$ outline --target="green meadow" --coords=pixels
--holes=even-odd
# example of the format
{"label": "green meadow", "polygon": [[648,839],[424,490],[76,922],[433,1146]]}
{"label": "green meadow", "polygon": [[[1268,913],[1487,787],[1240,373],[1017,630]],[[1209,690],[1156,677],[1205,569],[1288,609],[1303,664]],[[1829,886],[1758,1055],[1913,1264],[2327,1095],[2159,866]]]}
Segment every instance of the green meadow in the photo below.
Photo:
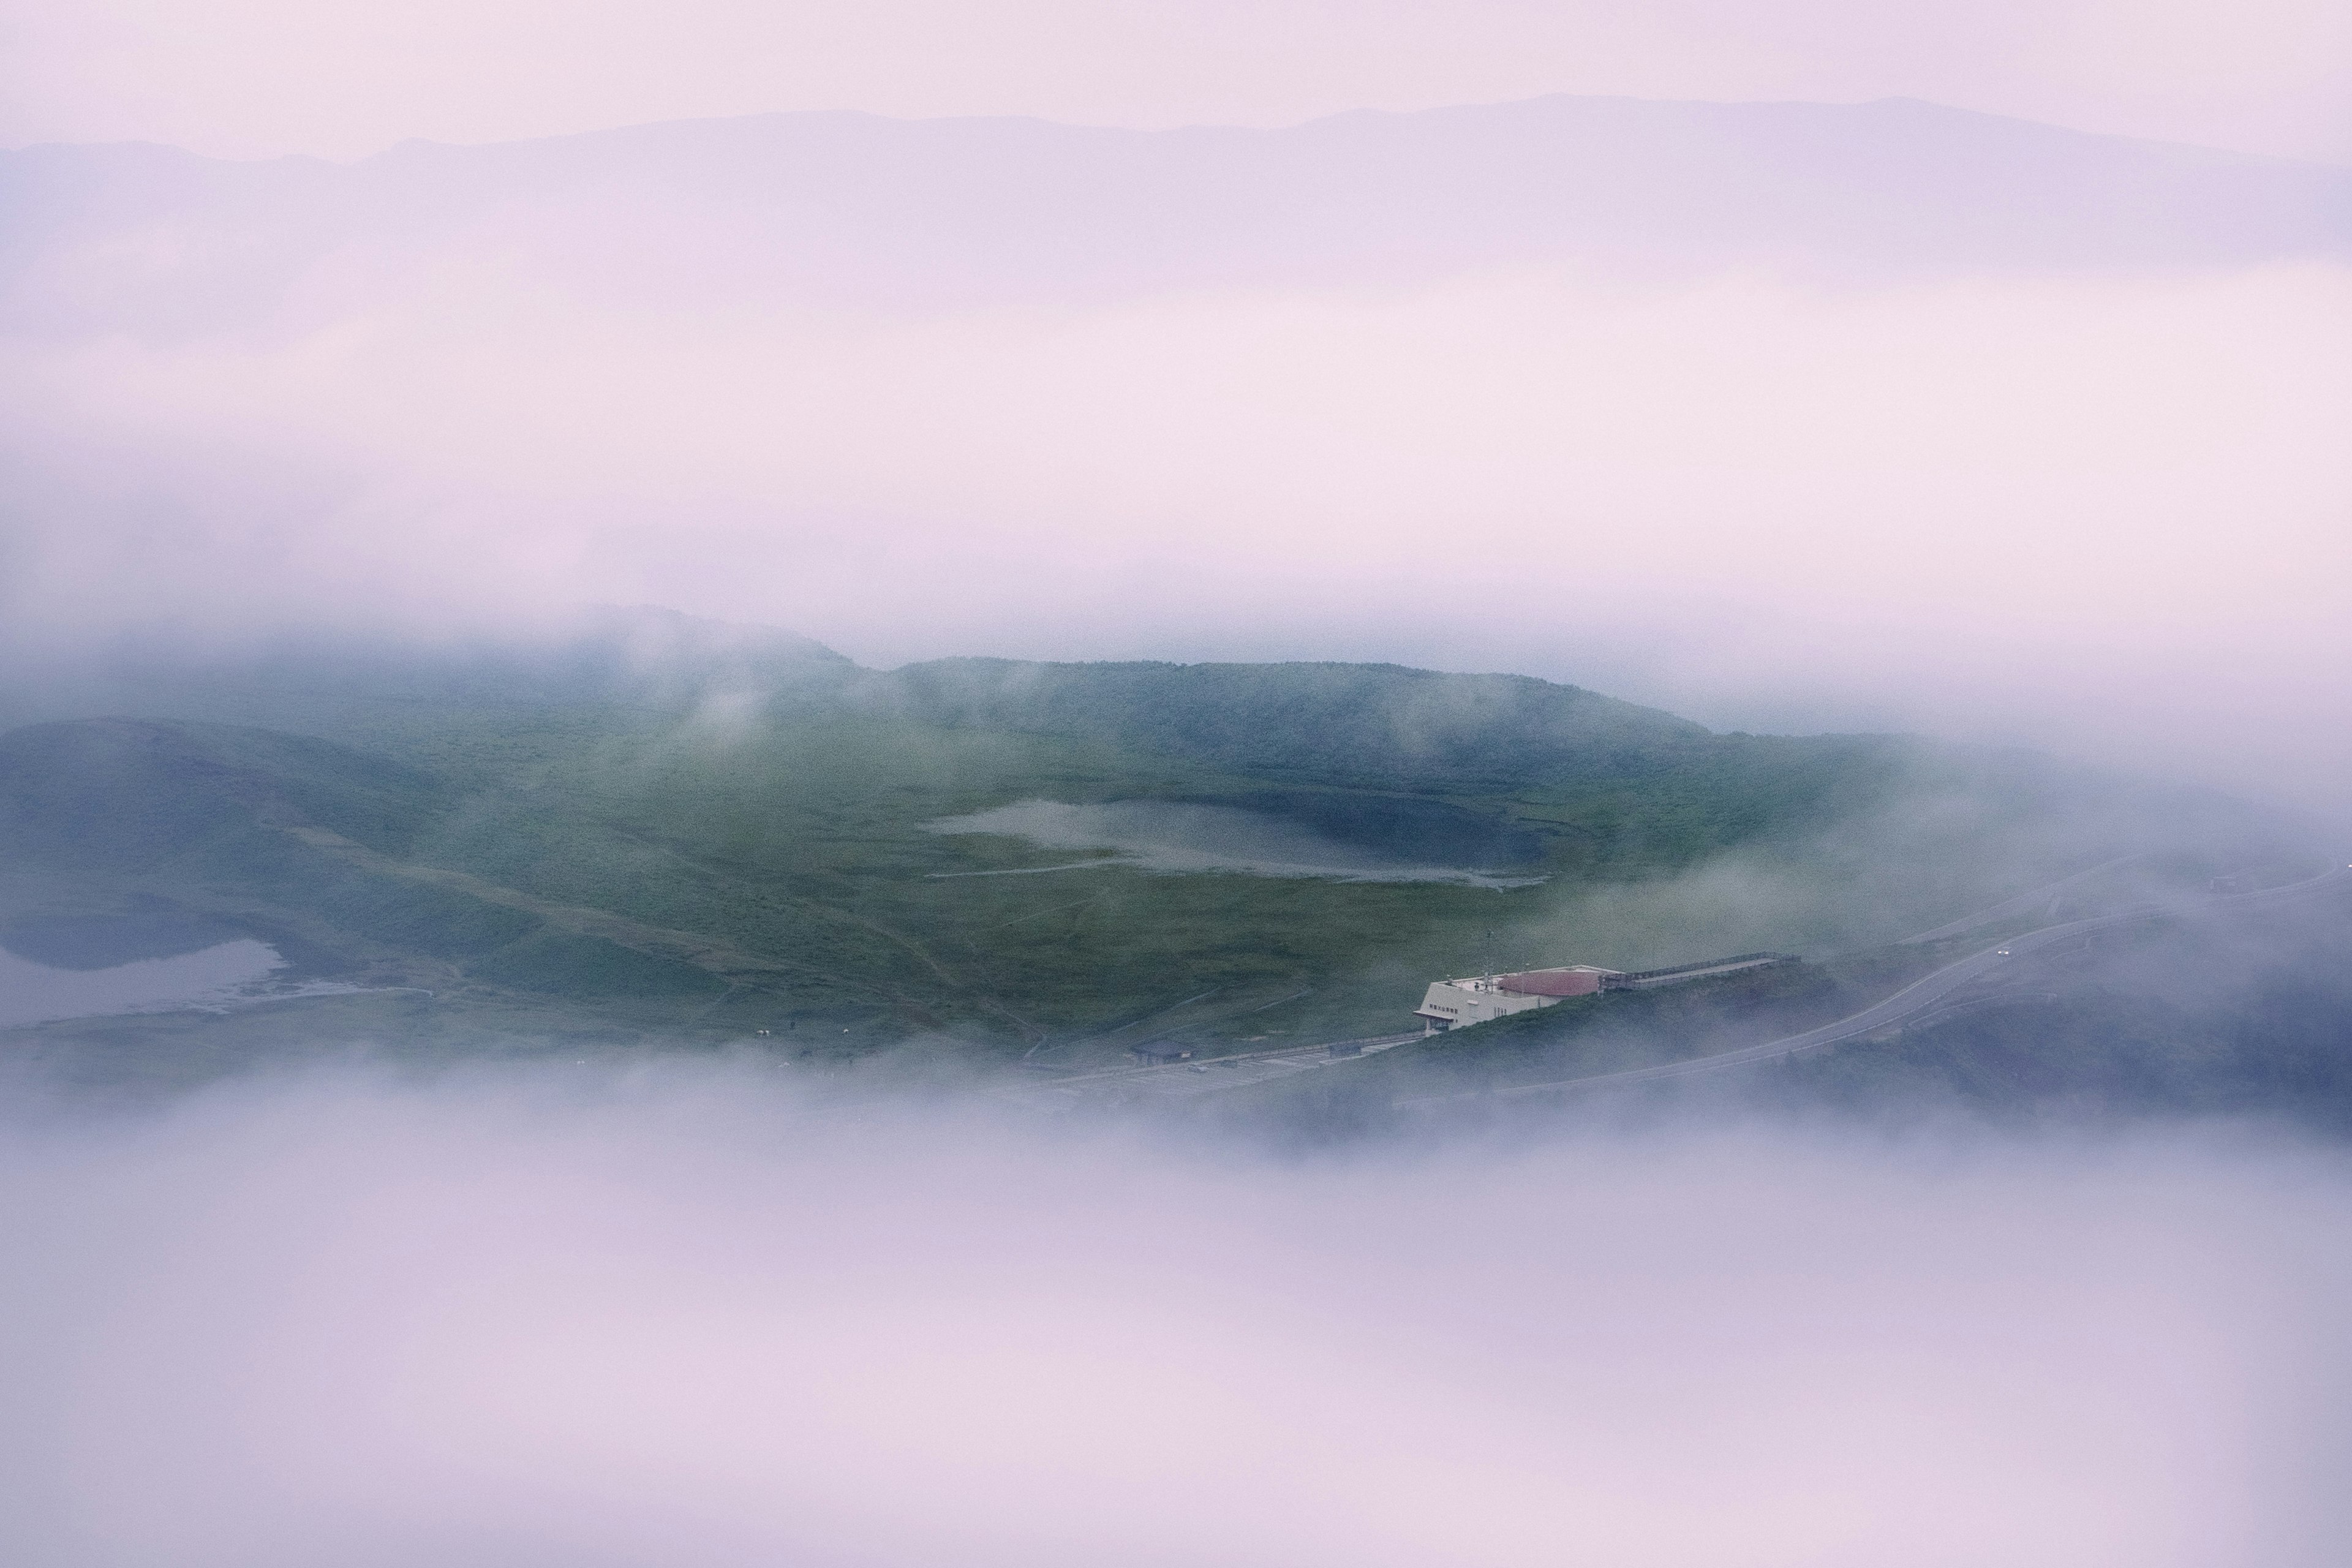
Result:
{"label": "green meadow", "polygon": [[[708,673],[653,691],[473,670],[464,681],[236,675],[147,692],[149,712],[27,722],[0,736],[0,940],[65,928],[234,931],[271,941],[300,976],[408,990],[178,1020],[88,1020],[44,1026],[52,1034],[268,1033],[258,1013],[301,1013],[323,1028],[427,1040],[752,1042],[796,1057],[842,1058],[919,1040],[982,1060],[1086,1067],[1171,1034],[1214,1048],[1396,1032],[1433,977],[1566,961],[1639,967],[1760,945],[1815,952],[1881,942],[2105,854],[2149,827],[2144,799],[2039,760],[1881,736],[1722,736],[1668,715],[1545,682],[1352,666],[1026,666],[958,660],[885,675],[798,652],[751,693],[715,702]],[[936,833],[930,823],[1026,801],[1220,807],[1391,862],[1476,865],[1520,886],[1149,869],[1106,848],[1056,848],[1003,834]]]}

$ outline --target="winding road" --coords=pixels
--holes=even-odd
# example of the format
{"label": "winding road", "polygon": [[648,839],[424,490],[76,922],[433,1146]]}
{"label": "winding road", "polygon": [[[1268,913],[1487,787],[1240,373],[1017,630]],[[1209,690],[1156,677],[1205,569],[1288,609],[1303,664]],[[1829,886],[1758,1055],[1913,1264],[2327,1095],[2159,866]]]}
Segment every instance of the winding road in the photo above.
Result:
{"label": "winding road", "polygon": [[[1841,1020],[1769,1042],[1676,1062],[1544,1082],[1400,1100],[1398,1106],[1423,1106],[1619,1087],[1652,1080],[1685,1077],[1790,1057],[1881,1030],[1928,1009],[1952,993],[2016,958],[2078,937],[2180,910],[2173,906],[2149,905],[2105,915],[2069,921],[2029,931],[1939,969],[1867,1008]],[[2352,866],[2346,866],[2298,883],[2216,898],[2194,908],[2256,908],[2285,903],[2330,892],[2352,891]],[[1984,917],[1974,917],[1958,930],[1982,923]],[[1936,932],[1911,940],[1926,941]]]}

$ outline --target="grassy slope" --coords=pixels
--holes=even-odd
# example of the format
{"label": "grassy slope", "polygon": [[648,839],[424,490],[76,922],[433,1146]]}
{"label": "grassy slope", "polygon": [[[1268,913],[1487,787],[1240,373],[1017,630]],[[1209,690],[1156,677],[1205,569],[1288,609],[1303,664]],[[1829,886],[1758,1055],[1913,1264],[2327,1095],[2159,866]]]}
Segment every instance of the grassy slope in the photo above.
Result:
{"label": "grassy slope", "polygon": [[[827,666],[753,717],[693,719],[696,693],[676,701],[584,701],[568,691],[493,701],[497,680],[229,692],[212,710],[295,723],[320,740],[212,726],[78,724],[0,736],[0,778],[17,916],[120,908],[141,896],[268,932],[323,967],[433,987],[500,1028],[615,1026],[710,1038],[775,1026],[799,1046],[855,1049],[924,1028],[1066,1062],[1112,1057],[1142,1034],[1339,1036],[1396,1027],[1430,974],[1474,969],[1498,928],[1528,954],[1628,963],[1683,957],[1623,918],[1577,912],[1593,888],[1647,885],[1733,847],[1823,869],[1876,853],[1846,830],[1923,780],[2016,815],[2046,816],[2040,776],[1875,737],[1717,737],[1670,716],[1539,682],[1352,667],[1021,666],[960,660],[884,677]],[[1335,802],[1326,816],[1375,820],[1401,800],[1446,803],[1537,836],[1551,882],[1520,890],[1084,870],[1040,876],[934,876],[1067,860],[1012,840],[927,834],[926,820],[1030,797]],[[1924,908],[1959,908],[1979,891],[1957,865],[1942,885],[1915,889]]]}

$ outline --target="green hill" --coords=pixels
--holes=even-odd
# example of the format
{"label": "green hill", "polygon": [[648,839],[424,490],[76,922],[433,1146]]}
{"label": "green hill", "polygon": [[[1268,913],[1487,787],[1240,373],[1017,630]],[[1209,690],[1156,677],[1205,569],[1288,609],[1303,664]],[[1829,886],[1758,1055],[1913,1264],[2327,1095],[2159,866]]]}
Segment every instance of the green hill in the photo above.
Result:
{"label": "green hill", "polygon": [[[1811,951],[1897,935],[2153,838],[2273,832],[2255,813],[2084,775],[2038,758],[1880,736],[1732,736],[1578,689],[1528,679],[1348,665],[1059,665],[961,659],[871,672],[799,639],[623,616],[575,646],[310,652],[115,677],[100,696],[158,716],[55,718],[0,736],[0,939],[27,955],[108,920],[262,935],[311,973],[430,990],[443,1032],[724,1040],[768,1030],[799,1053],[855,1051],[931,1034],[982,1058],[1101,1063],[1155,1034],[1236,1042],[1365,1035],[1403,1026],[1428,979],[1502,963],[1590,961],[1630,968],[1760,946]],[[935,829],[1029,801],[1055,821],[1176,824],[1191,858],[1149,864],[1104,842]],[[1354,875],[1262,875],[1200,835],[1202,825],[1358,868]]]}

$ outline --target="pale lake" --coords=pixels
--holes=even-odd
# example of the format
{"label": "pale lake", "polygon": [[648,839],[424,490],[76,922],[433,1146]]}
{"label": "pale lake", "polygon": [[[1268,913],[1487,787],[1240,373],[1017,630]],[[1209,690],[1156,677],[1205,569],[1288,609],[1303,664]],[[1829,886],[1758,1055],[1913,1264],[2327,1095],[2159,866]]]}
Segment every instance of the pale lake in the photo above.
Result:
{"label": "pale lake", "polygon": [[172,956],[142,959],[100,968],[61,968],[40,963],[0,948],[0,1028],[92,1016],[226,1006],[258,999],[252,989],[287,965],[276,948],[247,937]]}

